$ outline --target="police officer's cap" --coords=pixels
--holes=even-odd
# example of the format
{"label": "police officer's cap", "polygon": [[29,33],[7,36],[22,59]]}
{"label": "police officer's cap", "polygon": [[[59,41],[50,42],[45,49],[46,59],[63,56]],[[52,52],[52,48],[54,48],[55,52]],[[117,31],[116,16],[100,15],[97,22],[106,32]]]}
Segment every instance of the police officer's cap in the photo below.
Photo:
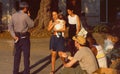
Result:
{"label": "police officer's cap", "polygon": [[20,2],[19,7],[29,7],[28,3],[24,2]]}

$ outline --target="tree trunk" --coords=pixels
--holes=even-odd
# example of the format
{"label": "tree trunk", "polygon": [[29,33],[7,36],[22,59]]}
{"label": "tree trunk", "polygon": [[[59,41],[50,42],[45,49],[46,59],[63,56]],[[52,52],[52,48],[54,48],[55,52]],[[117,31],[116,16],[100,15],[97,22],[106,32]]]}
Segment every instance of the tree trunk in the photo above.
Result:
{"label": "tree trunk", "polygon": [[37,25],[32,31],[31,35],[34,36],[40,37],[44,37],[48,35],[49,33],[47,31],[47,26],[50,20],[51,16],[50,8],[51,6],[51,1],[53,0],[41,0],[40,5],[40,9],[39,9],[37,17],[34,22],[35,22],[35,25]]}

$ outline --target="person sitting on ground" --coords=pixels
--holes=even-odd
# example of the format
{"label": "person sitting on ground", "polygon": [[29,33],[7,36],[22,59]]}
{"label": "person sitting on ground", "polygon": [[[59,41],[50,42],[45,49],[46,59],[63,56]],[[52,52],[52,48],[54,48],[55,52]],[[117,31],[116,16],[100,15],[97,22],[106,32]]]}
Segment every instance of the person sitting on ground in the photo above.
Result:
{"label": "person sitting on ground", "polygon": [[107,68],[107,59],[104,51],[102,46],[96,42],[96,41],[90,32],[87,36],[87,41],[89,42],[89,46],[92,51],[94,54],[98,62],[99,67],[102,68]]}
{"label": "person sitting on ground", "polygon": [[88,33],[86,39],[86,44],[91,50],[95,56],[95,58],[98,52],[96,48],[93,44],[94,44],[94,39],[91,33]]}
{"label": "person sitting on ground", "polygon": [[114,63],[112,62],[117,58],[115,56],[118,54],[115,52],[119,51],[116,49],[119,49],[118,46],[116,46],[119,40],[119,39],[116,35],[108,34],[106,39],[104,41],[104,47],[107,58],[108,63],[108,67],[112,64],[110,63]]}
{"label": "person sitting on ground", "polygon": [[[72,38],[75,42],[75,46],[78,50],[73,57],[69,56],[65,53],[62,54],[62,56],[70,60],[68,63],[64,64],[65,69],[66,67],[69,68],[73,66],[77,61],[79,62],[79,66],[81,67],[83,73],[80,74],[83,74],[87,72],[87,74],[91,74],[98,69],[97,61],[96,60],[94,55],[90,49],[91,48],[89,48],[85,46],[86,40],[84,37],[80,36],[75,36]],[[67,72],[69,71],[62,70],[64,71],[60,74],[68,74],[70,73],[70,70],[69,73]],[[76,74],[75,72],[74,74]]]}

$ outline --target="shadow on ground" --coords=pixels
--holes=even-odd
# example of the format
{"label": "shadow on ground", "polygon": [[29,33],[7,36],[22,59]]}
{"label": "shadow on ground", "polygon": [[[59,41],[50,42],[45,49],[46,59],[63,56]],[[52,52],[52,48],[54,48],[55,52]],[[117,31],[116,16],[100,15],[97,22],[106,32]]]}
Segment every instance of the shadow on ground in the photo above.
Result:
{"label": "shadow on ground", "polygon": [[[34,68],[44,62],[47,62],[44,64],[36,70],[35,70],[30,74],[38,74],[40,72],[50,64],[51,64],[51,58],[50,60],[51,56],[52,55],[49,55],[45,57],[46,58],[41,59],[34,64],[30,66],[30,70]],[[60,70],[63,65],[62,63],[55,71],[56,73],[59,69]],[[59,57],[57,55],[56,61]],[[20,74],[24,73],[22,72],[24,71],[20,72]]]}

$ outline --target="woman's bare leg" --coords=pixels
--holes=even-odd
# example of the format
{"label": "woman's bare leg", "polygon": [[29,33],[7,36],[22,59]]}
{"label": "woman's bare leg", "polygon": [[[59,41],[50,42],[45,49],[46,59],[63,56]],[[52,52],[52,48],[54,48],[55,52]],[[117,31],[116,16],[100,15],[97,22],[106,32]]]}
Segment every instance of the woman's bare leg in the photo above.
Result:
{"label": "woman's bare leg", "polygon": [[[54,74],[55,68],[55,64],[57,53],[56,51],[51,51],[51,67],[52,69],[51,70],[53,73]],[[52,74],[52,73],[51,72],[51,74]]]}

